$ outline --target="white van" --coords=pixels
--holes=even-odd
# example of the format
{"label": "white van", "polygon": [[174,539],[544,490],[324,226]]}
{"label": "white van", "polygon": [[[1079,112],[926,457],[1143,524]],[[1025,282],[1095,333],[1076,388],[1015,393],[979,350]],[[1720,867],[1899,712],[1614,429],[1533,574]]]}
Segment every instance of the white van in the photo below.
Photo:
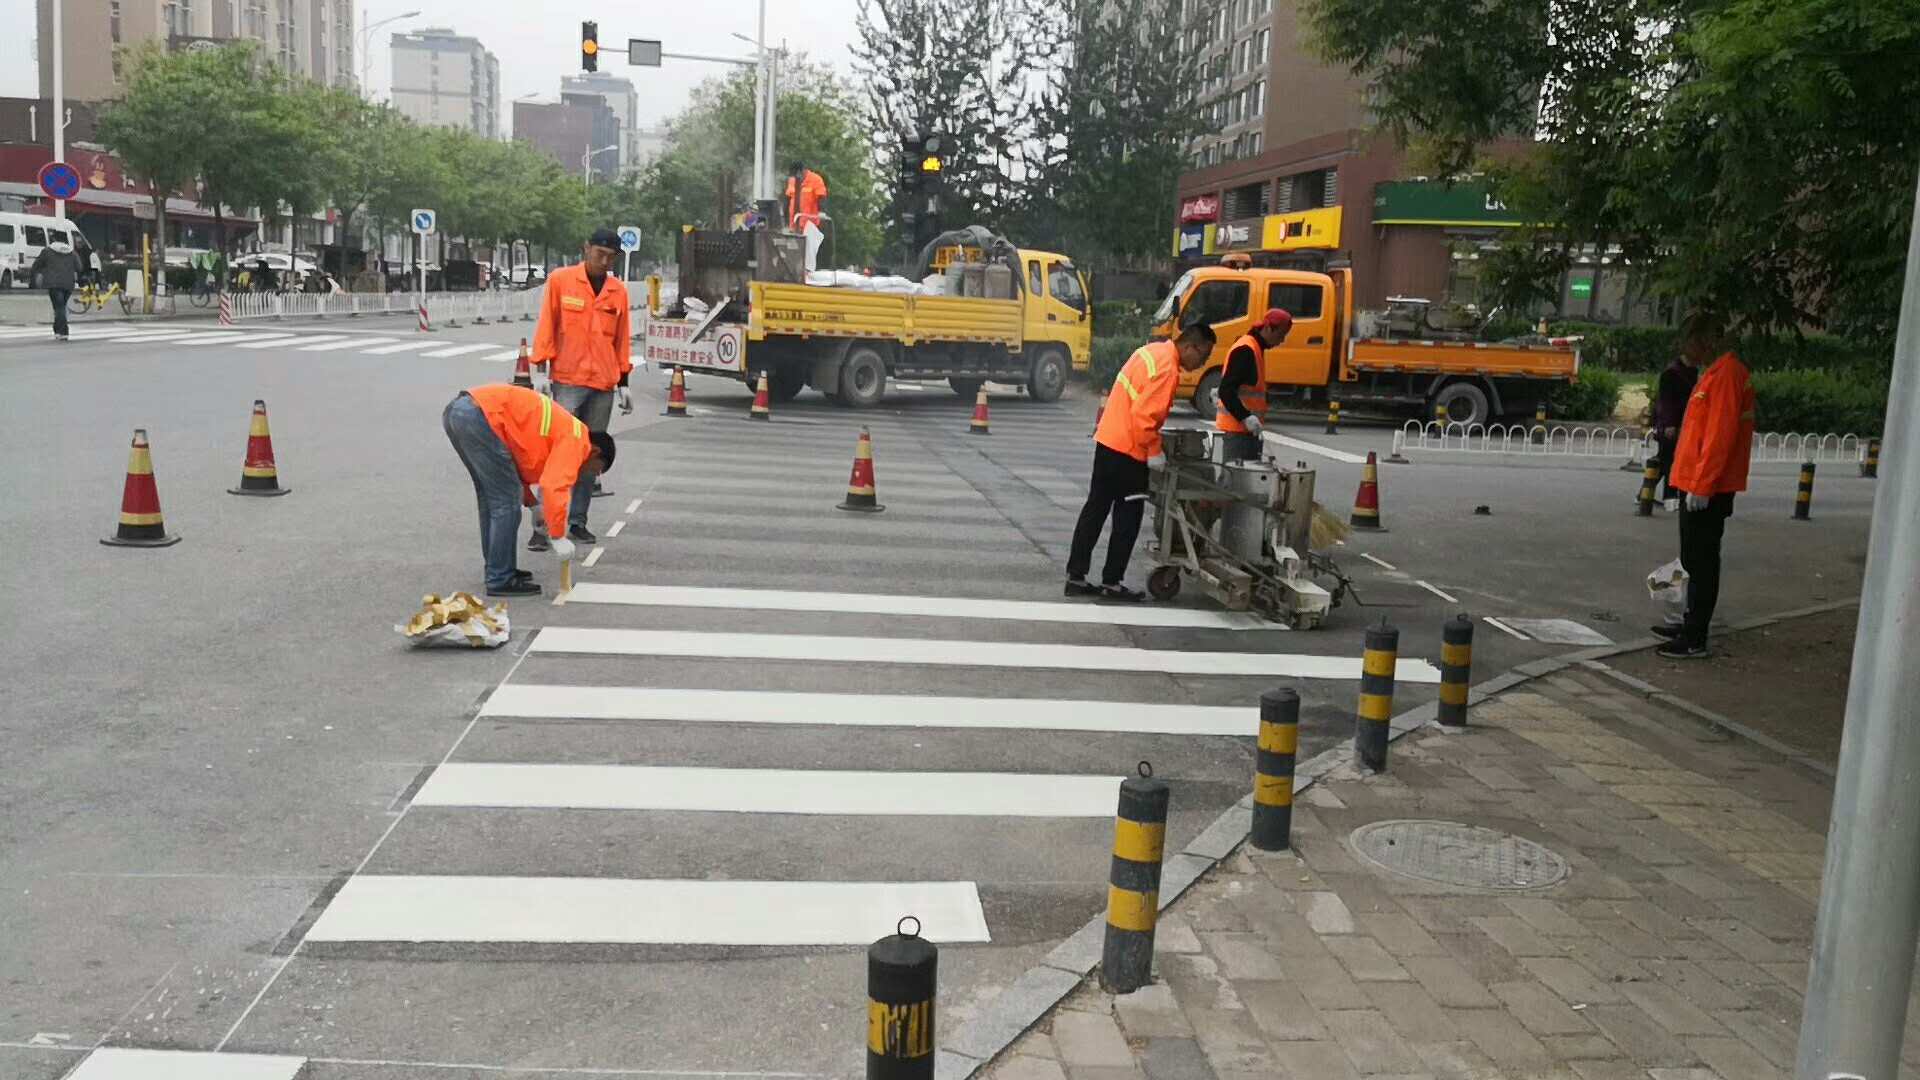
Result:
{"label": "white van", "polygon": [[58,239],[77,246],[85,243],[76,225],[49,216],[0,212],[0,290],[18,288],[38,288],[38,284],[29,280],[29,269],[40,252],[51,240]]}

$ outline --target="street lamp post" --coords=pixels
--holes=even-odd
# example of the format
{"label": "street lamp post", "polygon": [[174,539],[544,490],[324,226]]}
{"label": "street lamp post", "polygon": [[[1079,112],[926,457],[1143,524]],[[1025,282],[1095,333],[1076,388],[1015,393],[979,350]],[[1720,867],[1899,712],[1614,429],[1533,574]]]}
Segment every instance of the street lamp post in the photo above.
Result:
{"label": "street lamp post", "polygon": [[392,22],[419,16],[421,12],[416,10],[387,18],[371,24],[367,23],[368,11],[363,7],[362,13],[361,46],[361,72],[360,85],[362,94],[367,96],[370,65],[370,42],[372,30]]}
{"label": "street lamp post", "polygon": [[[64,133],[65,121],[63,43],[63,0],[52,0],[51,4],[53,140],[53,161],[64,162]],[[55,199],[54,204],[54,216],[61,221],[66,219],[66,200]]]}
{"label": "street lamp post", "polygon": [[596,149],[589,150],[582,155],[583,179],[583,187],[590,187],[591,175],[591,159],[600,154],[619,149],[618,143]]}

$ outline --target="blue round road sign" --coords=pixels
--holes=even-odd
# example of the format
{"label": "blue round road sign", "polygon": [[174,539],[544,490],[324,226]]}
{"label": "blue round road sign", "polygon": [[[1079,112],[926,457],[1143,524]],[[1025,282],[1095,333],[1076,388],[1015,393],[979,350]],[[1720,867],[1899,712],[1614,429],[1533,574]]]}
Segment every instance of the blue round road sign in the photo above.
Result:
{"label": "blue round road sign", "polygon": [[78,172],[70,165],[63,162],[52,162],[43,166],[39,171],[37,177],[41,189],[50,197],[57,199],[71,199],[78,193],[80,186],[80,178]]}
{"label": "blue round road sign", "polygon": [[414,216],[414,230],[422,232],[432,231],[435,224],[435,215],[425,211],[417,211]]}
{"label": "blue round road sign", "polygon": [[622,250],[630,252],[636,250],[640,246],[641,234],[638,228],[630,226],[624,226],[617,231]]}

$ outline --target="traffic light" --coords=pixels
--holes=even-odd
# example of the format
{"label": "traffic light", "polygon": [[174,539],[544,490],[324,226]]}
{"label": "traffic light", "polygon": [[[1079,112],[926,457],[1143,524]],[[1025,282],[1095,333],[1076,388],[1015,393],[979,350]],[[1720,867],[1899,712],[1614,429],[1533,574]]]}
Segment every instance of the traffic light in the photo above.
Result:
{"label": "traffic light", "polygon": [[586,21],[582,22],[581,40],[581,70],[589,72],[596,72],[599,47],[597,41],[597,22]]}

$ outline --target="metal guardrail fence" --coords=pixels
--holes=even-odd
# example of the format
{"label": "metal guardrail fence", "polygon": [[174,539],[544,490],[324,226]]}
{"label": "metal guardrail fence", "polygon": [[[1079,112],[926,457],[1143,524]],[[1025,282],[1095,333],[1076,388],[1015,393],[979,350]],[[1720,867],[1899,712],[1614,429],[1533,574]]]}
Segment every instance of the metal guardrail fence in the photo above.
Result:
{"label": "metal guardrail fence", "polygon": [[[351,317],[385,314],[417,315],[420,299],[416,293],[347,293],[328,294],[290,293],[229,293],[234,321],[265,319]],[[433,326],[476,321],[494,322],[532,319],[536,315],[541,299],[540,290],[490,290],[466,293],[428,293],[424,303]]]}
{"label": "metal guardrail fence", "polygon": [[[1655,451],[1651,434],[1633,427],[1458,423],[1460,422],[1407,421],[1394,437],[1393,454],[1397,456],[1406,451],[1452,452],[1618,458],[1640,462]],[[1867,440],[1855,434],[1761,433],[1755,435],[1751,460],[1759,462],[1849,463],[1864,460]]]}

